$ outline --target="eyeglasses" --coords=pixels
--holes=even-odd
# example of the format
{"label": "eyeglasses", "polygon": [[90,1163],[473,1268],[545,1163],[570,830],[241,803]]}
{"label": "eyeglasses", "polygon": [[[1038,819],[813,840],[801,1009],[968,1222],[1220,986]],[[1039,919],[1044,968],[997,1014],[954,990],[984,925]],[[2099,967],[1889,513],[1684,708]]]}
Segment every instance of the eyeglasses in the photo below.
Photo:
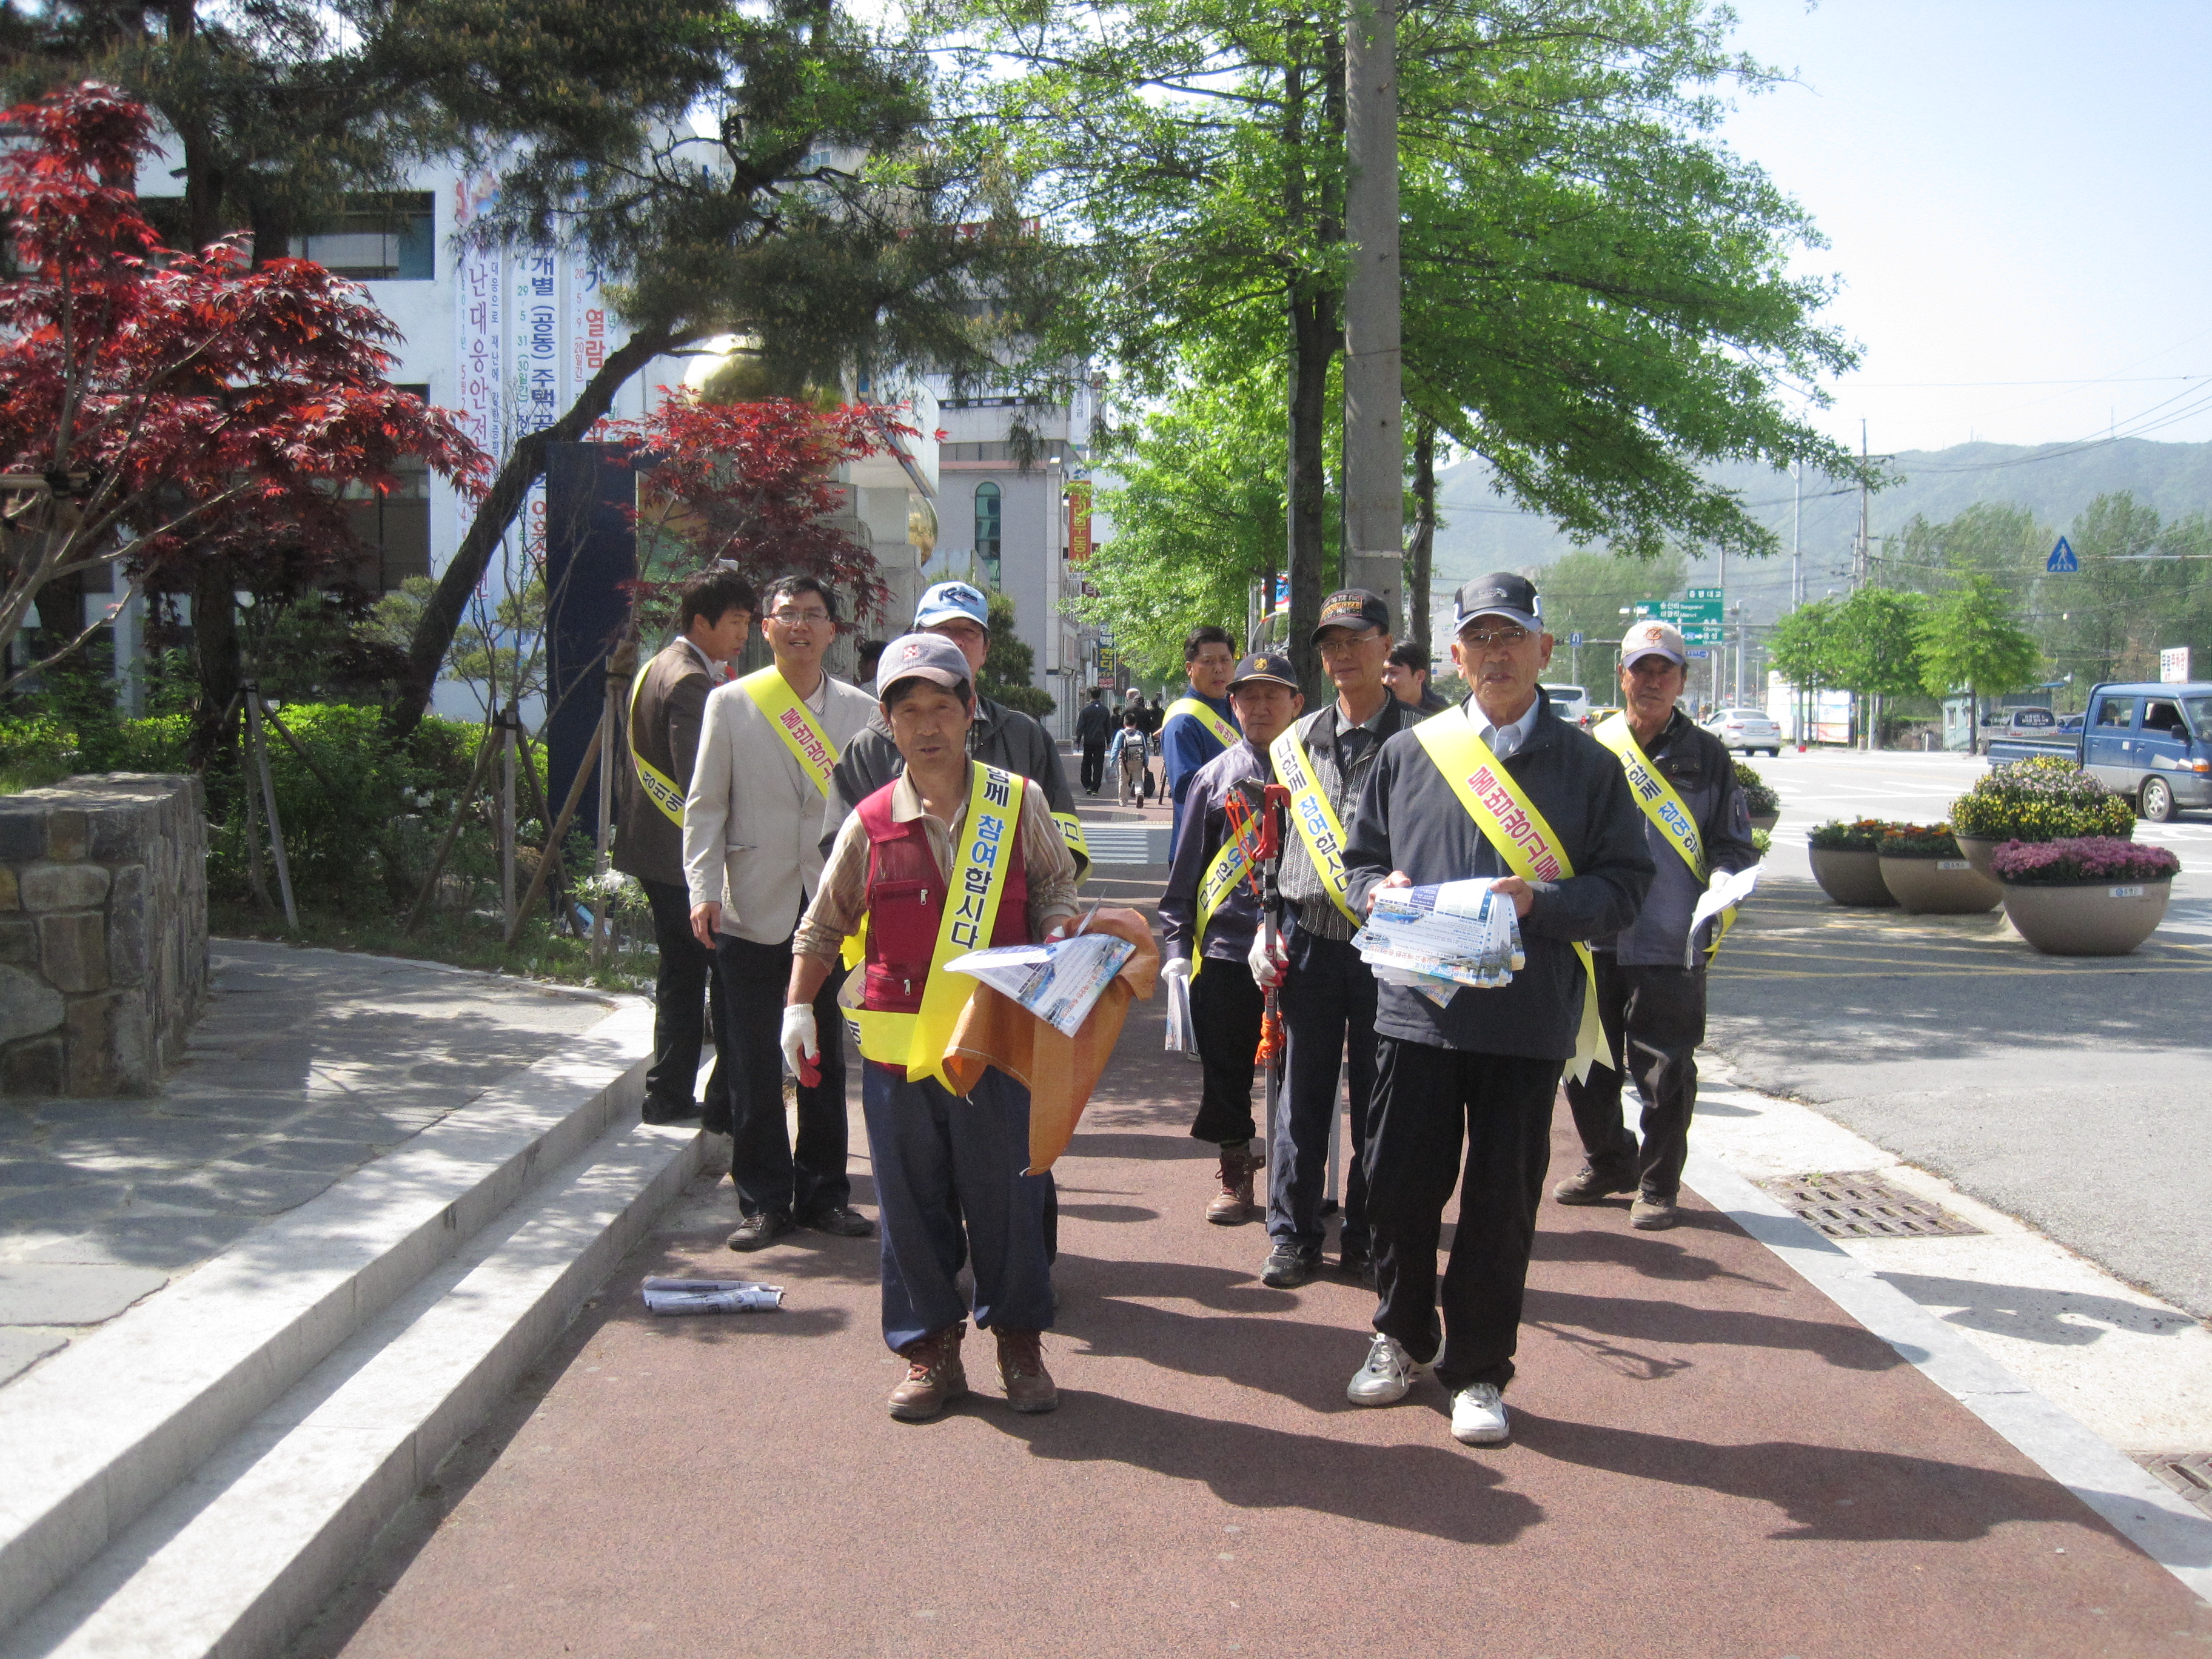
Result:
{"label": "eyeglasses", "polygon": [[1340,653],[1347,653],[1379,637],[1379,630],[1370,629],[1356,633],[1334,628],[1328,633],[1323,635],[1316,647],[1323,656]]}
{"label": "eyeglasses", "polygon": [[771,618],[787,625],[824,623],[831,620],[826,610],[817,608],[805,611],[793,611],[787,609],[779,609],[770,613]]}
{"label": "eyeglasses", "polygon": [[1458,637],[1462,643],[1479,650],[1501,646],[1507,647],[1514,646],[1531,637],[1529,630],[1518,627],[1506,629],[1473,630],[1461,633]]}

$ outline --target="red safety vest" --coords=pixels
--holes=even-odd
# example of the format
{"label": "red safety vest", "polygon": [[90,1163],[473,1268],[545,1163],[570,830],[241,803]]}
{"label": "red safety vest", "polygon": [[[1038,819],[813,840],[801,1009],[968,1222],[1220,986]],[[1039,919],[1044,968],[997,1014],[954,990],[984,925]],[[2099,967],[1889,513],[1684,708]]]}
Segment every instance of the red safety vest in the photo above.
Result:
{"label": "red safety vest", "polygon": [[[899,823],[892,816],[893,783],[872,793],[855,808],[871,845],[866,900],[869,916],[863,964],[863,1006],[872,1011],[913,1012],[919,1010],[942,922],[947,879],[933,856],[921,817]],[[1027,918],[1025,871],[1018,822],[990,944],[994,946],[1031,943]]]}

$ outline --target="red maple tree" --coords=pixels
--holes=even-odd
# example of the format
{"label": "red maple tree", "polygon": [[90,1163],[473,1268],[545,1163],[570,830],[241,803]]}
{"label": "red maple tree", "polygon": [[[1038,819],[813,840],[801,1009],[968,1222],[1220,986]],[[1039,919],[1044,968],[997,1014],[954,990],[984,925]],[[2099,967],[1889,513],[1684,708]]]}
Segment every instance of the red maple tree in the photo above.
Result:
{"label": "red maple tree", "polygon": [[638,514],[641,531],[677,539],[699,566],[726,560],[757,584],[787,574],[811,574],[850,598],[856,618],[881,613],[889,596],[872,550],[832,520],[843,502],[843,489],[831,478],[837,465],[893,451],[899,439],[917,434],[879,406],[846,404],[827,409],[790,398],[726,404],[705,402],[687,389],[672,392],[655,411],[641,419],[605,423],[600,434],[631,447],[649,475],[650,506]]}
{"label": "red maple tree", "polygon": [[[88,82],[0,115],[0,208],[6,218],[14,266],[0,289],[0,652],[15,637],[40,591],[59,578],[119,564],[131,585],[189,586],[191,562],[202,557],[247,558],[271,547],[323,549],[333,568],[359,550],[339,492],[349,483],[391,489],[397,464],[411,457],[466,489],[477,489],[489,464],[448,415],[387,383],[396,331],[359,289],[306,260],[276,259],[255,267],[234,240],[186,254],[167,249],[142,214],[132,184],[138,159],[153,152],[147,108],[111,87]],[[18,673],[7,685],[73,651],[92,630]]]}

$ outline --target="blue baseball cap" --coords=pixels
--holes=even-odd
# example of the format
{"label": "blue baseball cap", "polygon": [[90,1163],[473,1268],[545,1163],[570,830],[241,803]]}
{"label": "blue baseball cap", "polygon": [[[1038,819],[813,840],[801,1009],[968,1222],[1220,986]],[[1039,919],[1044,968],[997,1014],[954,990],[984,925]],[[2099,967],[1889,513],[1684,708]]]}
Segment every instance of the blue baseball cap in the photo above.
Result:
{"label": "blue baseball cap", "polygon": [[945,622],[964,617],[988,631],[989,625],[988,600],[983,592],[969,583],[954,580],[938,583],[926,591],[918,604],[913,623],[915,630],[924,630]]}

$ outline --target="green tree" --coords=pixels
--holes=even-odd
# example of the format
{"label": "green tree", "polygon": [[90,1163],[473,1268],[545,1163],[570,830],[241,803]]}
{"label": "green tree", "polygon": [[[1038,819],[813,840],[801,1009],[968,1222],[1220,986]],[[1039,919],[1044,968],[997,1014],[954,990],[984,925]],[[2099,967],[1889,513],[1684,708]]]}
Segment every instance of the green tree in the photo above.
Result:
{"label": "green tree", "polygon": [[1036,661],[1032,647],[1020,640],[1016,633],[1017,617],[1013,599],[1002,592],[992,592],[988,597],[989,642],[985,662],[977,677],[977,690],[1004,705],[1041,718],[1052,714],[1057,704],[1049,692],[1031,684]]}
{"label": "green tree", "polygon": [[1687,565],[1680,551],[1668,551],[1650,561],[1595,551],[1567,554],[1536,574],[1547,629],[1560,641],[1547,679],[1563,684],[1575,676],[1576,655],[1567,643],[1573,632],[1583,632],[1588,641],[1579,653],[1579,679],[1597,705],[1620,702],[1617,642],[1632,617],[1620,614],[1640,600],[1669,599],[1680,592]]}
{"label": "green tree", "polygon": [[1803,605],[1779,619],[1767,640],[1768,660],[1772,670],[1797,691],[1797,730],[1802,734],[1809,725],[1814,693],[1842,685],[1840,665],[1835,647],[1839,634],[1835,617],[1843,602],[1832,596]]}
{"label": "green tree", "polygon": [[1921,691],[1923,677],[1917,630],[1927,611],[1927,602],[1918,594],[1883,588],[1861,587],[1837,605],[1827,624],[1832,634],[1828,647],[1832,681],[1864,700],[1862,727],[1869,748],[1879,748],[1882,701],[1914,695]]}
{"label": "green tree", "polygon": [[2034,640],[2017,625],[2014,603],[1994,577],[1971,574],[1956,589],[1933,600],[1917,627],[1923,684],[1930,693],[1940,697],[1962,687],[1969,692],[1972,706],[1969,750],[1978,753],[1978,725],[1983,700],[2032,684],[2042,672],[2042,656]]}

